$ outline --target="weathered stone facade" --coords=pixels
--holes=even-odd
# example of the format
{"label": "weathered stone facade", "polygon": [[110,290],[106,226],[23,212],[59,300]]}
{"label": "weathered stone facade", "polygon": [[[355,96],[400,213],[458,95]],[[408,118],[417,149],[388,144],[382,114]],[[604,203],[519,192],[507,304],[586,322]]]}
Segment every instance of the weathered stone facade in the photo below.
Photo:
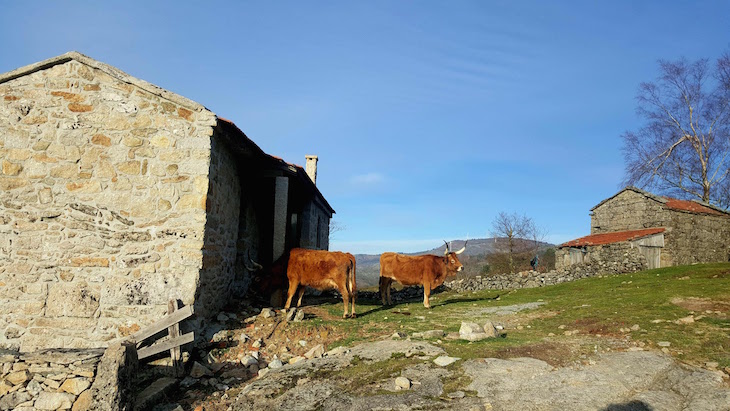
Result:
{"label": "weathered stone facade", "polygon": [[[654,228],[662,228],[663,232],[639,241],[625,241],[621,244],[643,250],[645,258],[652,260],[656,258],[657,262],[648,264],[649,268],[699,263],[728,261],[730,254],[730,214],[722,210],[703,203],[660,197],[633,187],[628,187],[612,197],[601,202],[591,210],[591,236]],[[598,246],[586,245],[579,247],[571,247],[569,242],[560,247],[556,253],[556,268],[565,267],[576,260],[570,258],[570,254],[579,252],[589,255],[596,252]]]}
{"label": "weathered stone facade", "polygon": [[[201,105],[133,77],[76,52],[0,75],[0,277],[0,347],[29,351],[44,347],[82,348],[104,346],[107,342],[131,333],[165,314],[171,298],[195,307],[197,322],[216,313],[228,300],[235,283],[244,289],[249,281],[242,260],[245,253],[261,258],[271,246],[272,173],[297,181],[290,185],[298,190],[298,207],[285,202],[288,217],[315,200],[327,207],[313,205],[328,223],[333,212],[316,188],[300,182],[302,171],[265,154],[232,123],[221,119]],[[297,226],[285,233],[298,246]]]}

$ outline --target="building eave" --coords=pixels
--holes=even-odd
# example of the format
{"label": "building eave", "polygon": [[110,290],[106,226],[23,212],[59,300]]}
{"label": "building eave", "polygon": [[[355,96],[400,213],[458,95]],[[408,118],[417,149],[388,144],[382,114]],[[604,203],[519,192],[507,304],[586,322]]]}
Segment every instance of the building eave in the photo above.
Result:
{"label": "building eave", "polygon": [[593,234],[569,241],[559,245],[558,248],[580,248],[594,246],[606,245],[638,240],[644,238],[664,233],[667,230],[661,226],[656,228],[652,228],[635,230],[629,230],[605,233],[597,234]]}

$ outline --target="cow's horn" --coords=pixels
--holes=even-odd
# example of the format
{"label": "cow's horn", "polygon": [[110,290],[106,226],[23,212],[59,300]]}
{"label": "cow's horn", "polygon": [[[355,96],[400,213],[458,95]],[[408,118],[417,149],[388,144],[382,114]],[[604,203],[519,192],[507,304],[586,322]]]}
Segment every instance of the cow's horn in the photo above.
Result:
{"label": "cow's horn", "polygon": [[460,254],[464,252],[467,244],[468,242],[468,238],[465,242],[463,247],[454,253],[456,254]]}
{"label": "cow's horn", "polygon": [[445,250],[445,254],[443,255],[445,255],[449,254],[450,250],[449,249],[449,245],[444,239],[445,246],[446,246]]}
{"label": "cow's horn", "polygon": [[247,260],[255,267],[252,268],[244,264],[245,268],[249,271],[252,272],[263,269],[263,266],[260,264],[251,259],[249,254],[249,250],[247,250],[246,252],[246,256]]}

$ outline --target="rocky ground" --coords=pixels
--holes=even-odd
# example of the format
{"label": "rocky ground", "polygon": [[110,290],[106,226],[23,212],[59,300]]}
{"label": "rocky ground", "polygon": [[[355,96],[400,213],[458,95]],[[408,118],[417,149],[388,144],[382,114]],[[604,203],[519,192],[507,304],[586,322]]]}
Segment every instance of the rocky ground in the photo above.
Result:
{"label": "rocky ground", "polygon": [[[617,340],[611,349],[574,357],[569,344],[554,345],[550,343],[522,352],[516,350],[507,358],[464,359],[449,357],[439,345],[443,340],[488,338],[517,325],[542,303],[497,307],[492,311],[479,313],[495,319],[487,326],[463,323],[460,333],[446,334],[438,329],[409,335],[402,333],[374,336],[371,342],[324,351],[348,336],[336,328],[318,326],[314,318],[327,318],[332,316],[314,305],[289,314],[269,309],[248,309],[219,315],[219,330],[213,329],[209,335],[210,345],[196,351],[187,376],[170,382],[162,397],[153,397],[144,407],[158,411],[247,410],[408,410],[412,409],[495,410],[730,410],[730,388],[727,371],[689,366],[678,362],[669,355]],[[289,327],[293,321],[311,322],[308,327]],[[412,298],[409,294],[395,297]]]}

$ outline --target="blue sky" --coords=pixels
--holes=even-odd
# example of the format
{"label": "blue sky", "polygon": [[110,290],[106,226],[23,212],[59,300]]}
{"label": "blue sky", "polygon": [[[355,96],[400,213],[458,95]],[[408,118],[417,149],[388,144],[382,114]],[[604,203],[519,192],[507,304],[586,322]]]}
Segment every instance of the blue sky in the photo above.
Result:
{"label": "blue sky", "polygon": [[634,99],[639,82],[655,79],[658,59],[716,57],[730,48],[730,1],[582,1],[560,2],[532,1],[351,1],[203,2],[167,1],[121,2],[73,1],[27,2],[0,0],[0,73],[70,51],[75,50],[205,105],[220,116],[234,121],[262,150],[301,165],[306,153],[319,155],[318,186],[337,212],[334,219],[346,229],[335,234],[330,248],[353,252],[416,251],[436,247],[444,240],[490,236],[492,222],[499,211],[524,213],[548,231],[548,241],[559,242],[589,234],[589,209],[619,190],[623,172],[620,134],[639,126]]}

